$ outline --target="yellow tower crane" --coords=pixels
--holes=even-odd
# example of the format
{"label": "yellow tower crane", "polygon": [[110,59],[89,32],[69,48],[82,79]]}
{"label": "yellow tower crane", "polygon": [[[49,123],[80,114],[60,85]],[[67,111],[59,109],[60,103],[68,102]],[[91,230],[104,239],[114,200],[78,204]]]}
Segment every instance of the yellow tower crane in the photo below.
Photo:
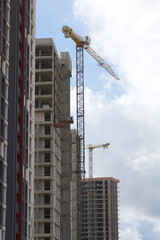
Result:
{"label": "yellow tower crane", "polygon": [[107,147],[111,144],[109,143],[104,143],[106,144],[98,145],[94,145],[90,144],[85,148],[88,149],[89,149],[89,179],[92,180],[93,176],[93,149],[97,148],[101,148],[101,147],[105,149],[105,148],[109,148]]}
{"label": "yellow tower crane", "polygon": [[75,42],[77,46],[83,47],[99,64],[104,68],[117,80],[119,80],[119,78],[114,72],[108,64],[89,46],[91,41],[89,36],[85,36],[84,38],[81,38],[77,33],[67,26],[63,26],[62,31],[64,34],[65,38],[70,38]]}
{"label": "yellow tower crane", "polygon": [[[76,92],[77,98],[76,102],[77,106],[77,156],[80,160],[81,168],[81,179],[83,184],[81,184],[81,188],[83,197],[82,205],[80,209],[81,212],[83,217],[85,216],[85,206],[84,208],[85,196],[84,192],[85,186],[85,129],[84,124],[85,126],[84,115],[84,53],[83,55],[84,49],[98,62],[100,66],[107,70],[116,80],[119,80],[118,76],[117,76],[108,64],[90,47],[90,37],[88,36],[81,38],[77,33],[67,26],[63,26],[62,31],[64,34],[65,38],[71,38],[76,44]],[[81,226],[80,229],[79,236],[84,235],[85,231],[85,227],[83,230],[83,234],[82,235]],[[82,222],[80,225],[82,226]],[[91,151],[93,150],[92,148]]]}
{"label": "yellow tower crane", "polygon": [[[100,145],[96,145],[88,144],[90,145],[86,146],[86,149],[89,149],[89,188],[88,205],[88,226],[90,230],[88,233],[88,239],[93,239],[93,234],[94,228],[92,222],[93,224],[93,218],[92,214],[93,216],[94,202],[94,194],[93,196],[94,191],[94,187],[92,182],[93,176],[93,150],[97,148],[101,148],[101,147],[105,149],[106,147],[107,149],[110,144],[111,143],[106,143],[104,144]],[[85,210],[85,205],[84,207],[84,212]]]}
{"label": "yellow tower crane", "polygon": [[[82,38],[72,29],[67,26],[63,26],[62,31],[64,34],[65,38],[71,38],[76,44],[76,84],[77,104],[77,144],[79,144],[77,149],[77,153],[81,163],[81,179],[85,180],[85,132],[84,123],[85,125],[84,118],[84,62],[83,49],[84,49],[98,62],[100,66],[107,70],[116,80],[119,80],[119,78],[114,72],[108,64],[89,46],[91,41],[89,36],[84,36],[86,37]],[[78,149],[81,149],[79,153]]]}

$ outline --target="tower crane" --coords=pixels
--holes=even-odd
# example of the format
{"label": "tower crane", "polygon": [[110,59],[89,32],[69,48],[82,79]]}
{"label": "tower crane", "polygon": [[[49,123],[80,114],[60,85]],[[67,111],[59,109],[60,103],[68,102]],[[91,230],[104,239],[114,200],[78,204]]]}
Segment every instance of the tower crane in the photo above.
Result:
{"label": "tower crane", "polygon": [[[89,230],[88,235],[88,239],[93,239],[93,233],[94,229],[93,224],[93,217],[94,201],[94,187],[92,182],[93,176],[93,150],[97,148],[101,148],[101,147],[105,149],[106,147],[107,149],[110,144],[111,143],[106,143],[104,144],[100,145],[96,145],[88,144],[90,145],[86,146],[86,149],[89,149],[89,188],[88,205],[88,224]],[[84,209],[85,211],[85,207],[84,205]]]}
{"label": "tower crane", "polygon": [[97,148],[101,148],[101,147],[105,149],[105,148],[109,148],[107,147],[111,144],[109,143],[104,143],[106,144],[98,145],[94,145],[90,144],[85,148],[88,149],[89,149],[89,179],[92,180],[93,176],[93,149]]}
{"label": "tower crane", "polygon": [[[85,180],[85,144],[84,113],[84,58],[83,49],[84,49],[98,62],[100,66],[107,70],[116,80],[119,80],[119,78],[114,72],[108,64],[90,47],[90,37],[88,36],[83,37],[85,38],[81,38],[77,33],[67,26],[63,26],[62,31],[64,34],[65,38],[71,38],[76,44],[76,84],[77,104],[77,144],[79,143],[77,150],[77,153],[80,158],[81,166],[81,179]],[[78,152],[78,149],[80,149],[80,152]]]}
{"label": "tower crane", "polygon": [[[108,64],[90,47],[90,37],[88,36],[81,38],[77,33],[67,26],[63,26],[62,31],[64,34],[65,38],[71,38],[76,44],[76,92],[77,98],[76,102],[77,106],[77,156],[80,160],[81,172],[82,187],[81,188],[82,193],[81,194],[83,201],[84,203],[85,197],[84,191],[85,187],[85,130],[84,125],[85,127],[84,116],[84,49],[98,62],[100,66],[107,70],[116,80],[119,80],[118,76],[117,76]],[[84,205],[82,202],[82,206],[80,208],[80,212],[81,210],[83,216],[85,214],[85,210]],[[80,229],[80,235],[82,234]],[[85,234],[85,227],[84,229],[83,228]]]}

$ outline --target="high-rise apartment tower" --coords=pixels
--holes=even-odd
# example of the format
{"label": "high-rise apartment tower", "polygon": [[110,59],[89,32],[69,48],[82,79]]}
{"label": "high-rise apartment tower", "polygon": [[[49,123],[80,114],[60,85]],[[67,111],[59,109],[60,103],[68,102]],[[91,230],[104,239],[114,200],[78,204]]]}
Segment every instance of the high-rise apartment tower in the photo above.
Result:
{"label": "high-rise apartment tower", "polygon": [[[70,171],[70,131],[69,124],[71,121],[70,116],[70,87],[71,65],[71,61],[68,53],[61,53],[60,58],[52,39],[36,39],[36,85],[35,94],[36,98],[35,103],[35,223],[34,240],[60,240],[64,232],[64,238],[70,235],[70,177],[69,179]],[[66,190],[64,196],[63,193],[64,185]],[[63,171],[63,179],[61,179],[61,171]],[[61,227],[61,221],[63,218],[62,224],[65,227]],[[64,204],[62,207],[61,205],[64,199]],[[64,160],[62,164],[62,159]]]}
{"label": "high-rise apartment tower", "polygon": [[119,180],[110,177],[106,178],[93,178],[91,183],[91,179],[86,179],[85,182],[85,192],[84,190],[85,195],[84,200],[85,198],[85,212],[83,215],[82,222],[83,226],[82,231],[82,240],[119,240],[118,231],[118,186]]}
{"label": "high-rise apartment tower", "polygon": [[60,129],[54,127],[54,123],[59,118],[60,110],[60,75],[59,71],[60,65],[58,55],[52,39],[36,39],[36,79],[35,98],[36,96],[35,105],[35,178],[35,221],[34,238],[35,240],[54,239],[60,239],[60,185],[61,163],[60,138]]}

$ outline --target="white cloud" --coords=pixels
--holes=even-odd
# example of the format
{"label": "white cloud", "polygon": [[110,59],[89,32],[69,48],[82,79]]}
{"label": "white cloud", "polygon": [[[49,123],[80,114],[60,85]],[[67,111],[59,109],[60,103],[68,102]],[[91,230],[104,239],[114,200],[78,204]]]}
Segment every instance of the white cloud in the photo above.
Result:
{"label": "white cloud", "polygon": [[[131,158],[129,162],[128,160],[128,167],[133,171],[138,171],[142,173],[144,175],[151,172],[151,168],[152,169],[158,165],[159,165],[160,156],[157,154],[148,152],[145,150],[143,150],[139,152],[136,152],[136,156],[132,159]],[[143,169],[143,173],[142,171]]]}
{"label": "white cloud", "polygon": [[158,221],[157,221],[154,226],[154,227],[153,231],[157,234],[160,235],[160,222]]}
{"label": "white cloud", "polygon": [[[147,123],[139,123],[123,113],[117,99],[113,100],[108,100],[104,93],[98,92],[94,93],[92,90],[87,88],[85,91],[85,111],[86,115],[85,119],[86,125],[86,144],[90,143],[97,144],[106,142],[110,142],[111,144],[107,150],[99,149],[94,151],[94,176],[111,176],[120,179],[120,216],[123,227],[121,230],[121,239],[125,240],[127,235],[128,240],[137,240],[141,239],[141,234],[139,234],[138,229],[141,220],[148,219],[155,225],[155,229],[151,229],[151,231],[157,231],[157,220],[159,217],[159,205],[160,191],[158,191],[160,178],[159,174],[160,170],[160,152],[159,148],[160,142],[159,135],[153,127]],[[72,101],[72,109],[73,113],[76,113],[76,99],[75,88],[71,91]],[[86,150],[86,162],[88,162],[88,153]]]}
{"label": "white cloud", "polygon": [[[86,112],[86,139],[87,143],[99,144],[108,141],[112,144],[107,150],[98,150],[94,152],[94,172],[95,176],[112,176],[120,179],[121,217],[123,215],[126,208],[128,213],[122,219],[123,230],[121,232],[121,240],[139,240],[143,239],[143,233],[139,231],[139,226],[142,220],[150,221],[154,227],[150,229],[151,233],[159,231],[159,225],[157,222],[160,217],[159,204],[160,193],[159,189],[160,175],[160,126],[159,122],[160,116],[160,79],[159,81],[160,71],[159,65],[160,59],[160,30],[159,32],[160,20],[159,16],[160,8],[160,0],[136,0],[132,1],[124,0],[94,0],[74,0],[74,12],[75,18],[80,20],[86,27],[89,34],[91,36],[93,48],[110,64],[115,64],[115,69],[117,74],[121,80],[117,82],[109,77],[109,81],[102,74],[99,78],[99,81],[103,81],[104,87],[101,92],[94,92],[90,89],[86,89],[85,94]],[[112,83],[119,85],[123,90],[122,94],[118,94]],[[133,224],[137,221],[137,225]]]}
{"label": "white cloud", "polygon": [[134,230],[130,228],[126,228],[125,230],[121,232],[121,238],[124,240],[142,240],[142,235],[139,234],[138,231]]}
{"label": "white cloud", "polygon": [[[114,64],[118,65],[117,69],[121,78],[121,82],[125,88],[129,87],[128,95],[132,97],[132,94],[139,94],[141,97],[141,102],[143,101],[146,103],[152,99],[144,98],[144,96],[151,96],[152,93],[159,95],[160,80],[159,82],[157,78],[160,74],[160,70],[158,66],[160,59],[160,46],[159,41],[160,35],[157,30],[158,30],[160,23],[159,13],[160,7],[160,1],[137,1],[115,0],[111,1],[101,0],[101,2],[88,0],[82,3],[80,0],[75,0],[74,8],[76,17],[83,21],[87,26],[93,42],[93,45],[102,56],[107,58]],[[143,89],[143,97],[140,91]]]}

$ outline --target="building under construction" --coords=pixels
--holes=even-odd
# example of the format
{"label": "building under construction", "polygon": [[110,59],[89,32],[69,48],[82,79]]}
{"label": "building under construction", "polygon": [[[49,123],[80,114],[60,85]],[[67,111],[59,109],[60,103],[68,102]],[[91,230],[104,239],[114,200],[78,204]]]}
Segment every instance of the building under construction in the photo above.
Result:
{"label": "building under construction", "polygon": [[60,94],[59,87],[60,83],[59,62],[58,56],[52,39],[38,39],[36,42],[36,66],[35,99],[35,178],[35,200],[34,223],[35,221],[34,236],[35,240],[49,239],[60,239],[60,185],[61,163],[60,136],[60,130],[54,127],[54,122],[57,121],[60,111]]}
{"label": "building under construction", "polygon": [[76,129],[71,129],[71,134],[72,152],[71,156],[72,161],[72,165],[71,192],[71,239],[73,240],[77,240],[81,239],[81,230],[80,226],[81,220],[81,170],[80,160],[77,154],[77,149],[79,145],[77,142],[77,133]]}
{"label": "building under construction", "polygon": [[84,201],[84,213],[82,216],[82,238],[80,239],[87,240],[119,240],[118,231],[118,186],[119,180],[109,177],[104,178],[99,178],[87,179],[85,180]]}
{"label": "building under construction", "polygon": [[70,123],[72,123],[72,118],[70,118],[70,88],[71,66],[71,60],[68,52],[61,53],[60,58],[52,39],[36,39],[36,66],[35,99],[35,179],[35,211],[34,220],[35,224],[34,233],[34,239],[36,240],[61,239],[66,240],[70,239],[71,231],[70,189],[71,175],[71,152],[70,129]]}
{"label": "building under construction", "polygon": [[[34,240],[67,240],[71,239],[78,240],[105,240],[118,240],[118,221],[117,186],[118,180],[111,178],[92,179],[91,177],[85,181],[84,148],[84,97],[83,81],[78,82],[77,89],[77,104],[80,108],[77,112],[77,130],[70,131],[70,124],[74,122],[70,115],[70,80],[72,68],[71,64],[71,60],[68,52],[64,52],[59,55],[52,39],[36,39],[36,58],[35,97],[35,149],[34,206]],[[109,143],[98,146],[92,146],[92,150],[96,147],[107,147]],[[77,68],[78,73],[80,68]],[[116,76],[111,72],[113,76]]]}

